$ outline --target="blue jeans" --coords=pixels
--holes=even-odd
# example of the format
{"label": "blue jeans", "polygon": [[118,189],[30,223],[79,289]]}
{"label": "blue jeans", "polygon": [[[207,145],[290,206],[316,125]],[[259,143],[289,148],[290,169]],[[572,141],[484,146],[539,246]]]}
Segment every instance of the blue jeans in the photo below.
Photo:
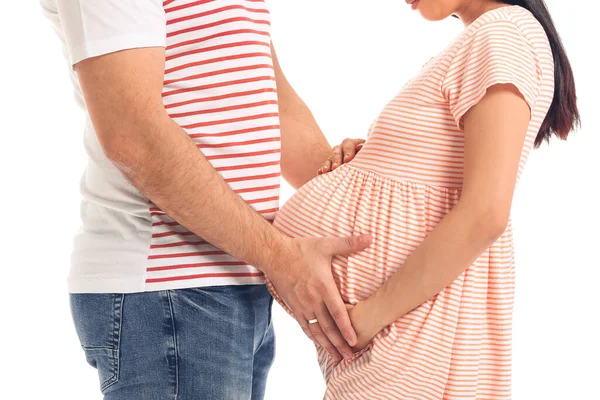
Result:
{"label": "blue jeans", "polygon": [[129,294],[71,294],[71,305],[75,326],[88,362],[98,370],[101,388],[105,400],[258,400],[264,397],[267,376],[274,356],[274,335],[271,319],[272,299],[264,285],[244,285],[174,290]]}

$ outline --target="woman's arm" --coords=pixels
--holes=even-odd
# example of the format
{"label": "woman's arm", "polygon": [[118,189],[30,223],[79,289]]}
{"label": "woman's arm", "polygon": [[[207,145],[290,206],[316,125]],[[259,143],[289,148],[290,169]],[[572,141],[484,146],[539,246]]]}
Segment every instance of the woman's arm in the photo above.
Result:
{"label": "woman's arm", "polygon": [[359,337],[358,349],[364,347],[380,330],[437,294],[459,276],[488,248],[493,244],[504,231],[508,222],[520,158],[530,118],[529,106],[513,85],[497,85],[490,88],[484,98],[463,117],[465,145],[463,190],[457,206],[449,212],[421,244],[407,259],[402,267],[370,298],[354,307],[350,313]]}

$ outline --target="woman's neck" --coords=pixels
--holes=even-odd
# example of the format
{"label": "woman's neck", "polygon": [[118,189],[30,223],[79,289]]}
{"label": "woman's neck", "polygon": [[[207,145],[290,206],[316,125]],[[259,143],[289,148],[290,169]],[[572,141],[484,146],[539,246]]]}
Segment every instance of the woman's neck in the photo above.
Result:
{"label": "woman's neck", "polygon": [[466,27],[469,25],[483,14],[488,11],[506,6],[508,4],[493,0],[489,1],[480,1],[472,0],[455,13],[461,20]]}

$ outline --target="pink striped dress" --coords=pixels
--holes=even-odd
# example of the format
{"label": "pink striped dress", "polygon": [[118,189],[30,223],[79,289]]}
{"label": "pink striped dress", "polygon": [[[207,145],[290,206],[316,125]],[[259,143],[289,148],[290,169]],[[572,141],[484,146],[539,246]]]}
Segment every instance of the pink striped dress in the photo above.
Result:
{"label": "pink striped dress", "polygon": [[[369,297],[389,278],[460,199],[463,177],[464,137],[460,120],[463,115],[483,97],[490,86],[507,82],[516,86],[533,111],[520,161],[520,174],[553,98],[554,84],[553,58],[546,34],[536,19],[526,10],[517,6],[506,6],[485,13],[474,22],[445,50],[426,64],[422,69],[383,110],[371,128],[367,142],[354,160],[330,173],[317,177],[305,185],[283,206],[273,224],[290,237],[371,234],[375,241],[366,251],[333,259],[333,273],[344,301],[354,304]],[[367,348],[355,355],[352,361],[334,362],[322,348],[318,348],[318,358],[327,383],[325,399],[389,399],[440,400],[511,399],[511,327],[515,279],[512,230],[510,222],[505,233],[452,283],[435,296],[381,331]]]}

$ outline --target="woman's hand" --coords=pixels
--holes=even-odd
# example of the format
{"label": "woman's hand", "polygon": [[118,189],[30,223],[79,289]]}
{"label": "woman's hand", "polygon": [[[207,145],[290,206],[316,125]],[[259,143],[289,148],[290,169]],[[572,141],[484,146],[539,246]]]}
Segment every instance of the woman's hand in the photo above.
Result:
{"label": "woman's hand", "polygon": [[366,302],[360,302],[355,305],[345,304],[348,311],[352,325],[357,335],[357,340],[356,344],[352,349],[355,353],[365,348],[371,341],[384,327],[378,320],[377,313],[369,309],[369,304]]}
{"label": "woman's hand", "polygon": [[334,146],[332,156],[328,159],[325,162],[318,172],[319,175],[332,171],[344,163],[351,161],[360,150],[366,140],[362,139],[345,139],[341,145]]}

